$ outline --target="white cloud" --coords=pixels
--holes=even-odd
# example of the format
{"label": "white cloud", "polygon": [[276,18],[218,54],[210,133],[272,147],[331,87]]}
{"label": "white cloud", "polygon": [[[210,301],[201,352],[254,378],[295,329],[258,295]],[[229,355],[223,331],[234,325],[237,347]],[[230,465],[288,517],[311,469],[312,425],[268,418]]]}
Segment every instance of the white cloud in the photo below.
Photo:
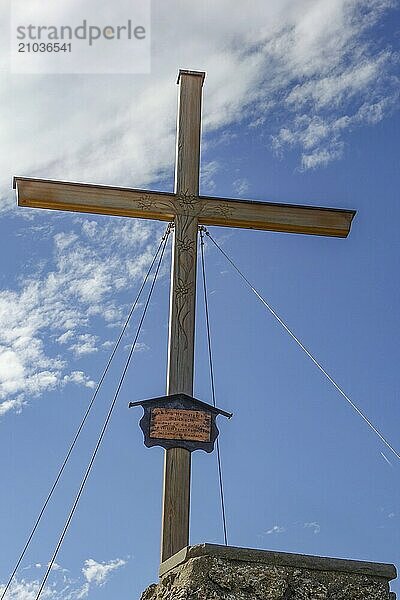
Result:
{"label": "white cloud", "polygon": [[[45,567],[46,565],[46,569],[48,567],[50,563],[46,563],[48,564],[44,565],[41,563],[36,563],[33,565],[29,565],[23,568],[23,570],[28,570],[34,567],[37,569],[41,569]],[[60,571],[67,572],[67,570],[62,568],[57,562],[54,562],[51,567],[51,570],[56,571]]]}
{"label": "white cloud", "polygon": [[313,150],[310,154],[303,153],[301,161],[302,168],[306,170],[316,168],[320,166],[324,166],[333,160],[342,156],[343,150],[343,144],[339,143],[334,145],[333,147],[329,145],[327,148],[320,148]]}
{"label": "white cloud", "polygon": [[55,235],[54,238],[55,243],[59,251],[63,251],[64,250],[74,242],[76,241],[78,237],[75,233],[71,232],[67,233],[66,232],[62,232],[60,233]]}
{"label": "white cloud", "polygon": [[220,170],[221,167],[217,161],[211,161],[202,165],[201,174],[201,178],[200,182],[201,194],[205,195],[213,193],[216,187],[215,177]]}
{"label": "white cloud", "polygon": [[[92,587],[103,587],[107,582],[110,574],[126,564],[126,561],[122,559],[116,559],[105,562],[99,563],[91,559],[87,559],[84,563],[82,570],[85,582],[69,575],[68,570],[55,563],[52,568],[52,578],[48,581],[41,594],[41,598],[53,600],[79,600],[87,598]],[[41,581],[36,579],[32,580],[25,578],[20,579],[14,578],[8,590],[7,595],[7,600],[35,600],[40,586]],[[24,571],[34,568],[36,570],[47,568],[47,565],[39,563],[23,568]],[[0,583],[0,594],[4,591],[5,585]]]}
{"label": "white cloud", "polygon": [[319,534],[321,529],[320,524],[316,522],[308,522],[304,523],[304,528],[308,528],[312,530],[314,534]]}
{"label": "white cloud", "polygon": [[90,590],[90,586],[88,583],[84,583],[81,588],[77,591],[76,596],[75,596],[77,600],[80,600],[87,597]]}
{"label": "white cloud", "polygon": [[390,53],[384,52],[376,57],[366,59],[360,63],[351,65],[347,70],[332,73],[324,77],[309,80],[302,84],[297,85],[291,90],[286,99],[286,104],[294,106],[303,106],[309,103],[313,104],[317,109],[326,108],[338,108],[344,101],[348,101],[362,90],[368,88],[371,84],[379,78],[380,71],[385,68],[385,63],[390,60]]}
{"label": "white cloud", "polygon": [[[11,347],[0,346],[0,400],[10,400],[6,397],[25,392],[36,396],[46,390],[52,389],[56,386],[57,380],[57,370],[41,370],[41,367],[52,367],[56,369],[60,366],[60,362],[56,359],[46,358],[43,352],[43,347],[39,340],[35,339],[31,339],[27,336],[14,339]],[[11,331],[6,331],[3,334],[5,338]],[[30,368],[29,365],[33,365],[36,360],[35,369]],[[30,348],[25,345],[31,343]]]}
{"label": "white cloud", "polygon": [[[208,70],[204,91],[204,150],[217,147],[218,142],[230,143],[236,134],[228,126],[248,123],[253,136],[259,127],[277,153],[283,153],[289,148],[298,152],[301,169],[314,169],[342,157],[346,150],[344,133],[362,125],[374,125],[395,108],[398,80],[395,74],[396,55],[382,36],[373,36],[373,28],[393,4],[390,0],[255,0],[245,5],[228,1],[192,3],[172,2],[156,4],[153,11],[153,63],[151,76],[114,77],[112,87],[104,76],[11,76],[5,52],[0,59],[0,129],[2,133],[0,168],[5,179],[17,174],[142,187],[172,176],[174,156],[177,88],[173,83],[178,66]],[[33,274],[21,282],[19,289],[0,291],[0,351],[3,357],[0,367],[0,414],[23,406],[26,396],[40,394],[61,384],[68,367],[59,356],[57,345],[67,345],[76,358],[94,353],[103,341],[90,338],[89,324],[98,317],[112,326],[121,320],[121,311],[113,297],[142,275],[151,255],[151,228],[143,222],[115,219],[102,222],[93,218],[75,217],[73,229],[56,233],[53,240],[54,264],[39,262]],[[212,191],[218,171],[232,169],[231,161],[204,157],[203,185]],[[4,187],[0,189],[1,211],[14,205],[14,196]],[[49,241],[51,227],[43,230],[35,223],[36,233]],[[9,35],[7,17],[0,26],[2,40]],[[50,332],[55,345],[50,351],[42,332]],[[245,193],[246,180],[234,180],[239,194]],[[123,16],[118,0],[113,5],[115,20]],[[19,210],[17,214],[34,219],[37,211]],[[62,215],[52,212],[53,223],[62,223]],[[65,9],[64,20],[68,20],[70,7]]]}
{"label": "white cloud", "polygon": [[102,348],[106,349],[115,347],[114,346],[115,342],[110,340],[108,340],[102,343]]}
{"label": "white cloud", "polygon": [[57,338],[56,337],[56,341],[60,344],[65,344],[69,342],[73,337],[74,339],[74,335],[73,331],[69,330],[68,330]]}
{"label": "white cloud", "polygon": [[[143,186],[172,174],[175,140],[176,88],[173,84],[178,66],[207,70],[204,109],[204,132],[208,134],[222,127],[250,118],[253,123],[261,124],[267,134],[279,137],[279,121],[285,122],[288,129],[296,133],[295,117],[310,114],[331,120],[333,110],[337,117],[352,116],[364,105],[364,117],[360,112],[358,124],[370,123],[370,105],[381,106],[382,116],[394,105],[397,82],[394,75],[396,55],[380,34],[372,43],[370,33],[377,22],[395,3],[387,0],[255,0],[245,5],[227,0],[204,0],[196,5],[172,0],[167,3],[158,3],[153,7],[152,30],[153,47],[151,76],[115,76],[110,86],[104,76],[13,76],[7,73],[8,57],[4,52],[1,60],[0,127],[2,134],[0,166],[5,178],[17,174]],[[124,19],[118,0],[113,6],[115,20]],[[8,19],[3,18],[2,39],[8,38]],[[11,195],[3,188],[4,199],[12,203]],[[302,154],[302,138],[294,145]],[[60,238],[59,244],[69,243],[68,238]],[[66,21],[69,17],[67,8],[63,17]]]}
{"label": "white cloud", "polygon": [[24,398],[18,397],[16,398],[11,400],[7,400],[0,402],[0,417],[4,415],[8,412],[10,411],[14,411],[17,413],[21,412],[22,408],[23,407],[25,403],[23,399]]}
{"label": "white cloud", "polygon": [[103,586],[107,581],[111,573],[116,570],[125,565],[126,561],[122,559],[115,559],[108,562],[98,562],[93,559],[89,559],[85,561],[85,565],[82,571],[85,578],[89,584],[94,583],[99,586]]}
{"label": "white cloud", "polygon": [[[135,346],[135,348],[134,352],[145,352],[149,350],[150,348],[148,345],[142,342],[137,342]],[[130,350],[132,346],[131,344],[128,344],[124,346],[124,350],[127,351],[129,351]]]}
{"label": "white cloud", "polygon": [[[9,589],[7,595],[8,600],[36,600],[36,597],[39,590],[40,582],[38,581],[27,581],[24,579],[19,580],[14,580]],[[41,596],[43,599],[56,598],[56,592],[47,586],[43,591]],[[0,591],[2,594],[5,586],[0,586]]]}
{"label": "white cloud", "polygon": [[[379,50],[368,45],[366,32],[379,18],[384,10],[390,8],[391,2],[372,1],[363,4],[356,2],[333,2],[328,5],[316,2],[314,8],[296,27],[301,30],[305,23],[311,24],[313,12],[319,23],[315,31],[316,40],[327,30],[329,35],[321,43],[321,55],[313,61],[300,63],[300,68],[308,66],[303,73],[299,72],[298,83],[294,78],[292,84],[283,95],[283,103],[286,107],[285,124],[272,136],[272,146],[280,155],[287,147],[299,149],[301,153],[301,168],[307,169],[319,167],[341,157],[345,150],[343,135],[346,131],[367,124],[375,124],[385,117],[398,103],[398,81],[393,68],[399,57],[391,50],[386,48]],[[293,30],[287,34],[293,40]],[[299,62],[299,56],[292,60]],[[291,57],[289,49],[288,64]],[[295,51],[299,50],[294,43]]]}
{"label": "white cloud", "polygon": [[250,188],[250,186],[249,181],[245,178],[239,178],[235,180],[234,180],[232,184],[232,186],[235,192],[238,196],[243,196],[247,194]]}
{"label": "white cloud", "polygon": [[73,371],[69,374],[64,376],[62,380],[65,384],[69,383],[73,383],[78,385],[82,385],[88,388],[94,389],[96,387],[96,383],[87,376],[84,372],[80,371]]}
{"label": "white cloud", "polygon": [[[68,362],[74,358],[79,359],[98,351],[103,341],[90,331],[91,321],[100,319],[106,324],[120,323],[123,306],[118,304],[117,292],[132,288],[143,275],[152,257],[154,250],[152,244],[154,228],[143,222],[115,220],[93,226],[93,221],[77,218],[74,231],[54,235],[54,255],[47,262],[45,269],[42,265],[26,279],[20,282],[19,289],[0,291],[0,416],[12,410],[20,411],[29,398],[71,383],[93,389],[96,383],[80,369],[68,370]],[[100,274],[93,283],[93,274]]]}
{"label": "white cloud", "polygon": [[286,528],[282,526],[276,525],[273,526],[273,527],[265,532],[266,535],[277,534],[282,533],[286,531]]}
{"label": "white cloud", "polygon": [[288,527],[276,524],[264,533],[264,535],[268,535],[284,533],[289,529],[289,530],[294,527],[298,528],[299,527],[312,530],[314,534],[319,534],[321,529],[321,525],[315,521],[313,522],[309,522],[301,523],[297,522]]}
{"label": "white cloud", "polygon": [[94,353],[98,351],[96,344],[98,337],[94,335],[90,334],[83,334],[76,336],[76,342],[68,348],[78,357],[83,355],[90,354]]}

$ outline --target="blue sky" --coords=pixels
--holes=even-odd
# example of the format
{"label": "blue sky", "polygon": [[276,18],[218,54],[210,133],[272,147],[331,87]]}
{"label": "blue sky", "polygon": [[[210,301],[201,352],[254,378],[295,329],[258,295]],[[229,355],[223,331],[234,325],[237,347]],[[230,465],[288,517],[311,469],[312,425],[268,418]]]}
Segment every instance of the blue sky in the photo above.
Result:
{"label": "blue sky", "polygon": [[[357,209],[349,239],[210,228],[214,237],[350,397],[399,451],[398,341],[400,332],[398,271],[400,255],[398,142],[400,135],[398,105],[399,11],[391,1],[301,0],[269,3],[253,0],[243,14],[235,2],[153,3],[152,74],[145,76],[12,76],[3,62],[0,72],[1,190],[0,227],[2,250],[0,257],[0,457],[3,491],[0,497],[0,583],[6,581],[78,425],[165,226],[147,221],[17,209],[10,183],[13,175],[35,176],[172,190],[177,87],[175,81],[179,67],[206,70],[201,191],[210,195]],[[232,421],[219,420],[229,544],[400,564],[399,462],[308,359],[214,249],[206,248],[218,407],[235,413]],[[141,410],[127,410],[128,402],[161,395],[165,392],[169,276],[169,254],[112,421],[44,597],[60,600],[137,597],[158,575],[163,450],[145,449],[138,423]],[[134,331],[134,321],[62,482],[17,575],[10,599],[31,600],[47,564],[111,399]],[[193,454],[191,543],[223,542],[215,455]],[[202,298],[198,302],[195,396],[211,401]],[[2,39],[6,39],[8,13],[3,9]],[[188,36],[178,35],[183,24]]]}

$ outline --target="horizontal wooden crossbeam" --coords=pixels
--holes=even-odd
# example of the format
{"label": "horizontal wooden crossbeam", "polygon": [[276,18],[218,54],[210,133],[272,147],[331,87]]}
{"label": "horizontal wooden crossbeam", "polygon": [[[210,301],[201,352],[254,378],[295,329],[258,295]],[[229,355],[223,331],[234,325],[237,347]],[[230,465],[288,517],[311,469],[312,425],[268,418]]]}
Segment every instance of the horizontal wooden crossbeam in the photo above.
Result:
{"label": "horizontal wooden crossbeam", "polygon": [[240,200],[158,192],[130,188],[66,182],[32,178],[14,177],[14,187],[17,191],[17,201],[20,206],[131,217],[171,221],[179,214],[197,216],[199,224],[235,227],[264,230],[341,237],[347,237],[355,211],[351,210]]}
{"label": "horizontal wooden crossbeam", "polygon": [[340,237],[347,237],[350,231],[351,223],[356,211],[306,206],[263,202],[248,200],[240,200],[206,197],[199,197],[204,204],[204,208],[198,219],[200,224],[223,226],[269,231],[318,235]]}

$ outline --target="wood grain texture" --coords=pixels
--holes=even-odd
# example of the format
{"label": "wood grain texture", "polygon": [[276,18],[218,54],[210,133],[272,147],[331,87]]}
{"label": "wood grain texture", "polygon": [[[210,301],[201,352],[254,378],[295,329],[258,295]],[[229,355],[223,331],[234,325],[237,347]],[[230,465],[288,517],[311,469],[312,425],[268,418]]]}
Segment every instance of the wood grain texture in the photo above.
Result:
{"label": "wood grain texture", "polygon": [[132,217],[170,221],[174,220],[176,199],[174,194],[119,187],[63,182],[57,181],[18,177],[13,181],[17,191],[17,202],[19,206],[47,209]]}
{"label": "wood grain texture", "polygon": [[[62,182],[27,178],[15,178],[15,186],[17,190],[17,201],[20,206],[102,214],[172,221],[176,215],[187,215],[196,216],[200,224],[328,236],[345,237],[349,234],[355,211],[349,210],[262,202],[198,196],[196,191],[192,192],[196,187],[195,178],[190,179],[181,177],[178,182],[180,186],[189,186],[175,194],[142,190],[138,189]],[[198,172],[198,162],[193,163],[194,153],[182,146],[182,153],[190,155],[193,171]]]}
{"label": "wood grain texture", "polygon": [[162,531],[162,562],[173,555],[186,546],[189,535],[189,520],[190,488],[191,464],[191,454],[188,450],[181,448],[172,448],[165,451],[164,462],[164,495],[162,517],[163,528]]}
{"label": "wood grain texture", "polygon": [[[179,79],[180,90],[177,131],[175,188],[177,213],[175,219],[170,305],[167,394],[185,393],[191,396],[193,391],[196,278],[198,221],[197,217],[200,205],[198,197],[199,187],[201,109],[203,77],[187,72],[181,72]],[[183,449],[172,448],[165,451],[161,561],[165,560],[189,544],[190,482],[190,470],[191,460],[190,453]]]}
{"label": "wood grain texture", "polygon": [[197,233],[198,229],[196,217],[178,215],[175,219],[175,224],[173,250],[173,259],[171,279],[171,285],[168,358],[167,394],[184,393],[191,396],[193,391],[194,347],[195,315],[195,303],[197,248]]}
{"label": "wood grain texture", "polygon": [[201,120],[201,109],[203,77],[187,72],[181,70],[179,80],[180,89],[179,95],[178,117],[177,128],[177,139],[175,173],[175,191],[177,195],[182,194],[198,196],[199,188],[200,146]]}
{"label": "wood grain texture", "polygon": [[356,211],[306,206],[249,201],[204,197],[200,197],[199,223],[205,225],[213,225],[295,233],[340,237],[346,237],[350,231],[351,223]]}

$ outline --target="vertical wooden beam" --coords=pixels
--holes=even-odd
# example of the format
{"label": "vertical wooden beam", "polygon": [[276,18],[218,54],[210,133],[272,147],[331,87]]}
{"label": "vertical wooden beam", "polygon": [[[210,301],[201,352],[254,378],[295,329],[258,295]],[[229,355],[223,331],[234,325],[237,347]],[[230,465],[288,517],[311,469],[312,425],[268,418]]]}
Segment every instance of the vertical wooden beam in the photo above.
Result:
{"label": "vertical wooden beam", "polygon": [[178,111],[177,122],[177,138],[175,172],[175,193],[180,194],[186,193],[198,196],[199,190],[200,148],[201,118],[202,88],[206,73],[200,72],[181,70],[177,82],[180,86]]}
{"label": "vertical wooden beam", "polygon": [[[178,82],[180,86],[177,131],[175,189],[177,200],[183,213],[176,216],[175,223],[171,281],[168,362],[167,394],[182,393],[192,395],[193,387],[196,279],[197,237],[197,210],[199,186],[200,140],[202,87],[205,74],[191,71],[180,71]],[[190,451],[179,448],[165,450],[162,528],[161,563],[189,544],[190,479],[191,461]]]}

